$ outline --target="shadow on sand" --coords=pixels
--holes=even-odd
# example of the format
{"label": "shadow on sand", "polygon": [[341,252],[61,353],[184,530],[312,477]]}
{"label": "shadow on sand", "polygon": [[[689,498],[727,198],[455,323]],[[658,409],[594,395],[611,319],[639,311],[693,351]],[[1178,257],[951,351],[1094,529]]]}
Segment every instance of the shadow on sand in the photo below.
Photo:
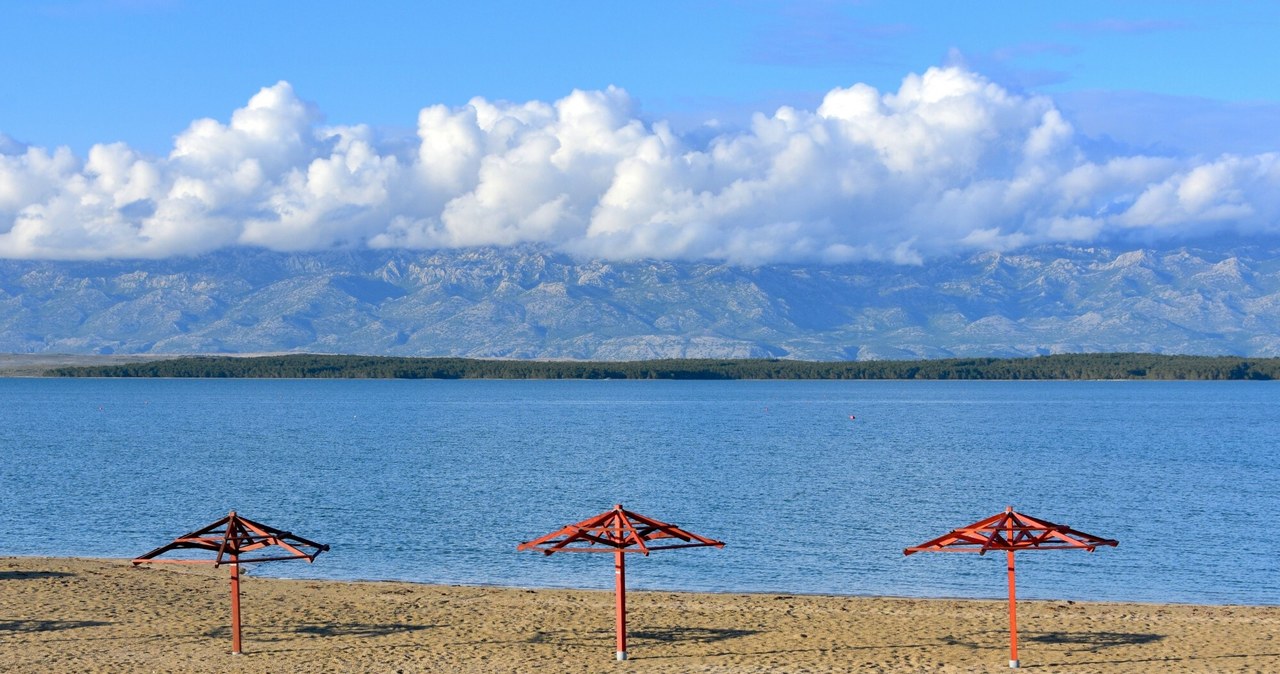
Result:
{"label": "shadow on sand", "polygon": [[1034,632],[1021,637],[1026,642],[1071,646],[1074,650],[1097,652],[1110,647],[1151,644],[1165,639],[1164,635],[1147,633],[1099,632]]}
{"label": "shadow on sand", "polygon": [[757,630],[704,628],[700,627],[672,627],[670,628],[644,629],[630,632],[628,638],[634,642],[652,641],[670,643],[685,642],[709,644],[758,634]]}
{"label": "shadow on sand", "polygon": [[[1086,652],[1099,652],[1107,648],[1154,643],[1164,639],[1164,635],[1149,633],[1100,632],[1092,631],[1070,632],[1064,631],[1042,632],[1020,631],[1019,642],[1025,644],[1032,643],[1050,645],[1069,646],[1071,651]],[[964,647],[976,650],[996,650],[1008,648],[1008,630],[983,630],[959,636],[942,637],[942,642],[947,645]]]}
{"label": "shadow on sand", "polygon": [[[630,643],[640,645],[646,642],[675,643],[698,643],[707,644],[754,635],[760,632],[753,630],[708,628],[698,627],[673,627],[671,628],[654,628],[628,631],[628,639]],[[586,631],[554,630],[539,630],[523,641],[527,643],[572,646],[596,646],[602,643],[612,643],[616,633],[611,629],[600,628]]]}
{"label": "shadow on sand", "polygon": [[[286,641],[299,637],[340,637],[371,638],[419,631],[439,627],[435,625],[392,623],[371,624],[365,623],[298,623],[286,625],[244,625],[245,636],[251,635],[255,642],[277,642]],[[218,639],[229,639],[231,635],[230,625],[213,628],[203,632],[203,636]]]}
{"label": "shadow on sand", "polygon": [[8,571],[0,571],[0,581],[9,580],[22,580],[52,578],[74,577],[76,574],[68,572],[48,571],[18,571],[10,570]]}
{"label": "shadow on sand", "polygon": [[112,623],[100,621],[56,620],[0,620],[0,632],[50,632],[110,625]]}

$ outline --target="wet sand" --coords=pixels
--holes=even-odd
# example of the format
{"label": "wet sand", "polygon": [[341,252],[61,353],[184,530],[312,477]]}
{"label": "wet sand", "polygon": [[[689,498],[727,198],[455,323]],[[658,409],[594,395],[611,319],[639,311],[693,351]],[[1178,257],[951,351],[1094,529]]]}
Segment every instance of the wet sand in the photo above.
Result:
{"label": "wet sand", "polygon": [[[0,671],[5,672],[867,672],[1008,672],[1007,605],[1002,601],[648,592],[628,593],[631,660],[613,661],[613,595],[608,592],[441,586],[402,583],[297,581],[245,576],[242,585],[244,655],[230,656],[229,589],[226,569],[168,565],[133,568],[125,561],[53,558],[0,558]],[[1019,605],[1022,668],[1037,672],[1280,672],[1280,607],[1161,605],[1026,600]]]}

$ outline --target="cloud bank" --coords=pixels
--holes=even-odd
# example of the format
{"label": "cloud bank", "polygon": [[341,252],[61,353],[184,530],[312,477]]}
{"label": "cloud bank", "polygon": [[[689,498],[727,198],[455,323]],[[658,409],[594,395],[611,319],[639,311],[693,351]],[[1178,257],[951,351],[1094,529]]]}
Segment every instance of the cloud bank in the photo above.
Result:
{"label": "cloud bank", "polygon": [[575,254],[603,258],[701,258],[743,263],[794,261],[833,263],[865,259],[911,262],[959,251],[1126,237],[1159,240],[1229,233],[1271,235],[1280,230],[1280,153],[1191,157],[1133,155],[1089,157],[1084,140],[1048,97],[1015,94],[958,65],[907,76],[897,91],[883,92],[862,84],[830,90],[817,110],[782,109],[755,115],[748,127],[694,142],[660,122],[644,122],[624,90],[576,91],[555,102],[508,103],[477,98],[460,107],[433,106],[420,110],[414,147],[381,142],[368,126],[325,126],[320,113],[283,82],[259,91],[226,122],[198,119],[178,135],[167,157],[145,156],[124,144],[96,144],[83,159],[65,148],[28,147],[0,133],[0,257],[44,259],[152,258],[198,254],[232,246],[258,246],[283,252],[358,247],[441,248],[540,242]]}

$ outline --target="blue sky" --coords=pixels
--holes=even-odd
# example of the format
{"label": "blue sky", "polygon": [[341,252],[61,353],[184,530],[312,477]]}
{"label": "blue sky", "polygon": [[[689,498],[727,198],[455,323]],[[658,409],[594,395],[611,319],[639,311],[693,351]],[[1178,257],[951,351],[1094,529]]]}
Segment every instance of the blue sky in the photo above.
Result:
{"label": "blue sky", "polygon": [[[158,256],[237,244],[279,246],[504,244],[537,239],[588,254],[759,259],[917,258],[935,251],[1146,233],[1269,232],[1280,208],[1259,195],[1273,187],[1274,152],[1280,149],[1279,4],[1263,2],[1002,3],[983,7],[951,2],[477,3],[191,2],[178,0],[0,1],[0,160],[0,257],[82,257],[100,254]],[[774,168],[801,142],[825,143],[833,129],[777,115],[782,106],[841,125],[847,141],[879,152],[877,160],[842,178],[844,196],[812,209],[778,209],[741,231],[741,212],[760,213],[731,192],[746,179],[775,202],[789,189]],[[859,201],[857,182],[916,205],[923,194],[1026,179],[1008,148],[1054,135],[1057,201],[1007,203],[997,218],[970,217],[940,233],[921,224],[957,207],[941,201],[909,217],[886,212],[850,217],[881,208]],[[497,168],[520,164],[542,138],[570,147],[566,101],[575,90],[598,96],[585,104],[614,123],[604,144],[614,179],[576,193],[600,168],[558,160],[517,180],[485,182]],[[872,120],[823,104],[832,93],[864,85],[875,91],[887,115]],[[309,200],[325,182],[298,183],[318,162],[341,163],[364,181]],[[269,146],[233,121],[234,112],[263,109],[277,138],[305,136],[299,147]],[[678,167],[621,177],[646,157],[643,138],[622,132],[628,120],[638,122]],[[489,115],[542,131],[513,140],[501,127],[455,118],[475,97],[498,107]],[[859,151],[834,144],[806,157],[815,175],[864,161]],[[442,167],[426,148],[457,147],[453,142],[480,143],[473,162]],[[641,213],[628,203],[649,199],[634,184],[689,196]],[[406,195],[409,169],[439,178],[425,202]],[[925,99],[903,88],[906,82],[940,70],[969,78],[932,77]],[[909,128],[925,144],[903,149],[884,136]],[[992,196],[970,194],[965,207],[990,213]],[[756,114],[787,129],[785,143],[755,122]],[[177,218],[202,222],[204,234],[175,231]],[[742,162],[730,165],[709,150],[731,145]],[[516,184],[542,183],[541,191],[500,198]],[[948,115],[975,115],[968,129],[947,126]],[[930,96],[949,96],[955,107],[926,110]],[[924,157],[943,150],[958,153],[947,167]],[[455,116],[424,121],[422,110],[440,106]],[[551,116],[520,110],[533,104],[554,106]],[[130,231],[153,243],[168,236],[166,245],[123,241]],[[236,148],[195,162],[195,151]],[[1069,128],[1054,131],[1046,106]],[[107,181],[103,161],[121,174]],[[222,126],[196,129],[206,117]]]}
{"label": "blue sky", "polygon": [[82,153],[93,143],[119,141],[161,153],[193,118],[225,116],[259,88],[286,79],[333,122],[412,128],[417,109],[436,103],[461,105],[474,96],[515,101],[557,99],[576,89],[625,88],[651,117],[701,121],[703,117],[741,117],[745,111],[770,110],[780,104],[812,105],[830,88],[864,82],[885,90],[906,75],[959,58],[1000,84],[1047,93],[1114,91],[1280,105],[1279,4],[1267,2],[1136,2],[1000,3],[985,10],[954,2],[778,2],[528,3],[183,2],[176,0],[7,0],[0,11],[8,28],[0,45],[0,130],[22,141],[46,146],[67,145]]}

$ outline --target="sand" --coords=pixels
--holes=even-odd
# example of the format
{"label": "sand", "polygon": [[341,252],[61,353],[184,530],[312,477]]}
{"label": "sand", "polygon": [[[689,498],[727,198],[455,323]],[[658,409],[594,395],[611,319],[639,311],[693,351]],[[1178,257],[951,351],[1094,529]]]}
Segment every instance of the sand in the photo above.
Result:
{"label": "sand", "polygon": [[[229,587],[226,568],[175,566],[132,567],[122,560],[0,558],[0,672],[19,672],[735,672],[1008,672],[1007,605],[1002,601],[652,592],[629,592],[631,657],[626,663],[613,661],[613,593],[596,591],[532,590],[374,582],[321,582],[245,577],[242,586],[245,654],[229,655]],[[1164,605],[1026,600],[1019,604],[1022,668],[1038,672],[1280,672],[1280,607]]]}

